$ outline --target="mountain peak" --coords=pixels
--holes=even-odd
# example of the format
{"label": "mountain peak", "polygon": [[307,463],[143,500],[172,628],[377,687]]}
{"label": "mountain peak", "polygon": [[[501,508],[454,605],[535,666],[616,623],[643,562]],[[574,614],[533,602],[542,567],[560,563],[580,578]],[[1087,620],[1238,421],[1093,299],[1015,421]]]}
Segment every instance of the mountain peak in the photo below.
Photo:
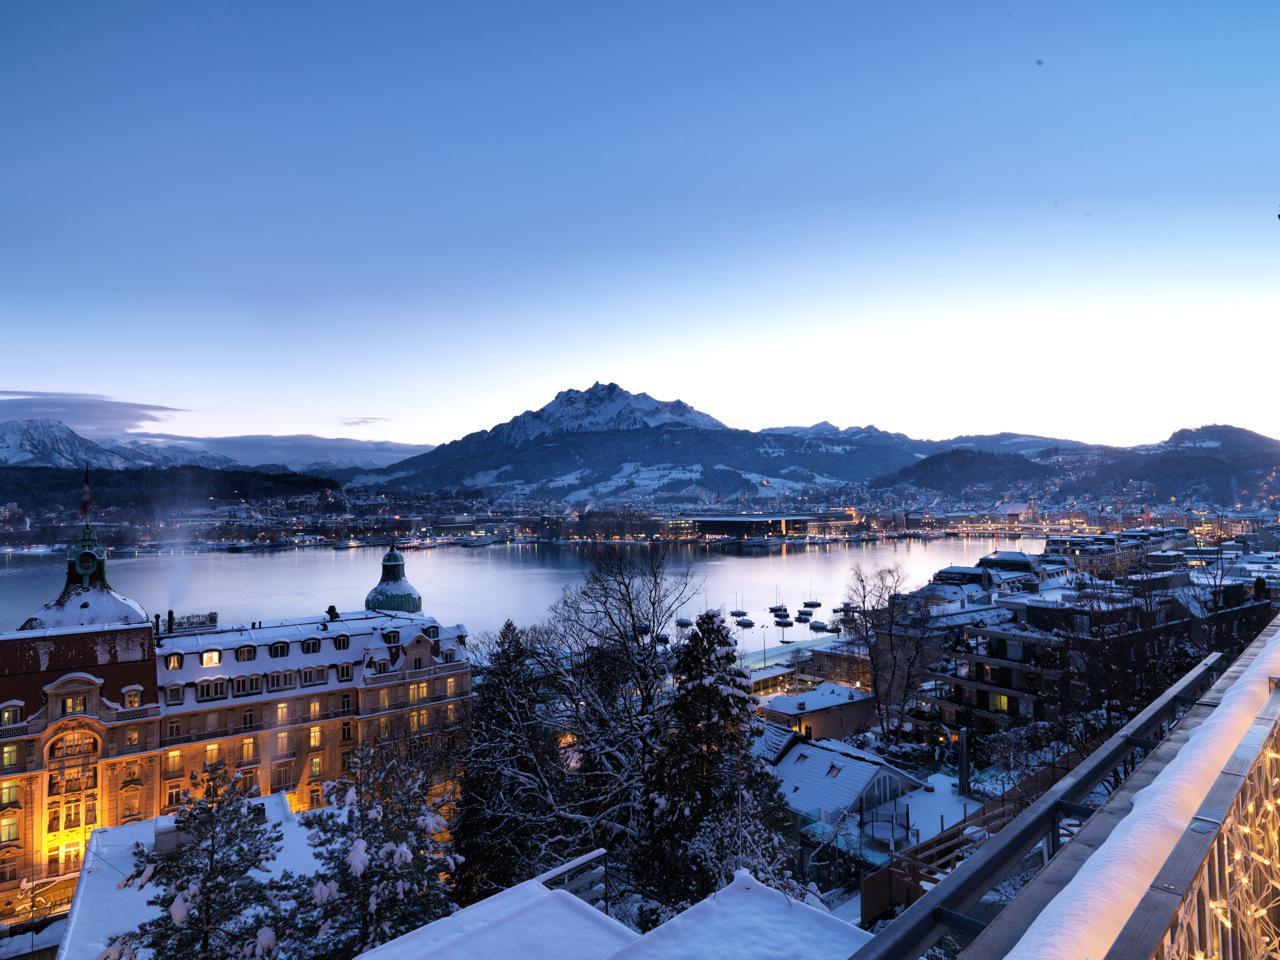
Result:
{"label": "mountain peak", "polygon": [[726,429],[723,423],[680,400],[660,401],[645,393],[633,394],[613,382],[603,383],[598,381],[585,390],[571,389],[561,390],[550,403],[535,411],[527,411],[488,432],[490,436],[516,446],[546,434],[615,430],[627,430],[661,426],[672,426],[696,429]]}

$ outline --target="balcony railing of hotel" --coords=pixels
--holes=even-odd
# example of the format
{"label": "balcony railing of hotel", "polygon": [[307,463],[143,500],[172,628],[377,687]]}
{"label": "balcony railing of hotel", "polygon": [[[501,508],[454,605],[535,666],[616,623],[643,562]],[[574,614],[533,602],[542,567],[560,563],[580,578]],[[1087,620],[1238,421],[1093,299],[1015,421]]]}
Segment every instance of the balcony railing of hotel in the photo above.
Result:
{"label": "balcony railing of hotel", "polygon": [[[918,957],[948,933],[970,945],[963,955],[966,960],[991,960],[1004,956],[1011,944],[996,929],[1015,918],[1018,910],[1036,910],[1044,904],[1024,899],[1030,890],[1029,884],[990,925],[970,913],[984,896],[1026,867],[1028,855],[1040,847],[1050,861],[1032,884],[1047,876],[1055,865],[1073,859],[1056,856],[1075,833],[1088,829],[1097,808],[1092,803],[1100,784],[1127,784],[1142,760],[1155,751],[1196,707],[1202,695],[1218,677],[1221,654],[1212,653],[1030,804],[928,889],[904,881],[897,889],[914,890],[901,914],[854,954],[854,960],[898,960]],[[1029,924],[1033,913],[1022,918]]]}

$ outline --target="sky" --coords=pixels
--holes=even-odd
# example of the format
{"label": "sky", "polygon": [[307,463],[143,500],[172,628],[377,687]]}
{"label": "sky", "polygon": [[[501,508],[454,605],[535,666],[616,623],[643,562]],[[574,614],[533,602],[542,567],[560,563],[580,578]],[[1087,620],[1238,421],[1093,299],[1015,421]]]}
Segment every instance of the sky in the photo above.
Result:
{"label": "sky", "polygon": [[648,2],[240,2],[132,3],[0,4],[0,418],[56,409],[92,434],[131,430],[189,436],[300,433],[439,444],[547,403],[558,390],[609,380],[662,399],[680,398],[737,428],[810,423],[869,424],[926,438],[1008,430],[1111,443],[1153,442],[1182,427],[1225,422],[1280,436],[1276,387],[1280,324],[1280,8],[1261,3]]}

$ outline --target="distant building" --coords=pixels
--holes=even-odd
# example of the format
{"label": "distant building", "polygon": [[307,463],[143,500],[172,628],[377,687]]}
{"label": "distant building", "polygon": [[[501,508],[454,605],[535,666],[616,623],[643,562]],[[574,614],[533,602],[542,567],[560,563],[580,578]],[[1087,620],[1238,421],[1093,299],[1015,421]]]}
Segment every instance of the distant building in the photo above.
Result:
{"label": "distant building", "polygon": [[775,694],[764,701],[761,712],[766,719],[808,736],[841,738],[867,729],[872,723],[874,715],[874,701],[870,690],[824,682],[810,689],[800,692]]}

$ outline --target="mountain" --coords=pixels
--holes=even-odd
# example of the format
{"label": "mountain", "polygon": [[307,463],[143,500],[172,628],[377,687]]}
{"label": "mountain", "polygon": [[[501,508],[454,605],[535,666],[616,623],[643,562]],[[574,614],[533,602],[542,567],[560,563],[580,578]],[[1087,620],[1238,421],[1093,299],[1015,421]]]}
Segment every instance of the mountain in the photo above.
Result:
{"label": "mountain", "polygon": [[507,422],[482,433],[486,438],[514,446],[521,445],[550,434],[632,430],[660,427],[677,427],[720,430],[727,429],[723,423],[694,409],[681,400],[659,402],[645,393],[631,394],[615,383],[604,384],[597,382],[585,391],[571,389],[562,391],[548,404],[536,411],[527,411]]}
{"label": "mountain", "polygon": [[872,487],[881,488],[902,485],[933,490],[954,495],[979,489],[1004,491],[1017,483],[1046,480],[1054,474],[1052,469],[1017,453],[993,453],[967,448],[958,448],[935,454],[873,482]]}
{"label": "mountain", "polygon": [[1082,449],[1088,445],[1077,441],[1050,438],[1039,436],[1004,432],[995,434],[959,436],[939,443],[948,448],[965,448],[993,453],[1019,454],[1035,457],[1052,450],[1059,451]]}
{"label": "mountain", "polygon": [[721,496],[797,492],[815,485],[840,485],[860,481],[900,468],[916,459],[915,441],[870,428],[839,431],[830,436],[736,430],[680,401],[658,401],[645,394],[632,394],[615,384],[596,384],[584,391],[564,390],[544,407],[361,478],[360,483],[411,491],[482,491],[497,496],[578,500],[660,495],[690,497],[705,493]]}
{"label": "mountain", "polygon": [[19,420],[0,422],[0,466],[117,469],[163,468],[179,466],[194,466],[212,469],[231,469],[244,466],[269,469],[267,473],[288,470],[345,478],[361,471],[383,467],[432,449],[429,445],[321,437],[310,435],[217,437],[203,438],[156,434],[145,434],[114,439],[88,440],[58,420]]}
{"label": "mountain", "polygon": [[0,465],[31,467],[93,468],[98,469],[122,469],[132,464],[132,457],[126,453],[108,449],[80,436],[58,420],[9,420],[0,424]]}

